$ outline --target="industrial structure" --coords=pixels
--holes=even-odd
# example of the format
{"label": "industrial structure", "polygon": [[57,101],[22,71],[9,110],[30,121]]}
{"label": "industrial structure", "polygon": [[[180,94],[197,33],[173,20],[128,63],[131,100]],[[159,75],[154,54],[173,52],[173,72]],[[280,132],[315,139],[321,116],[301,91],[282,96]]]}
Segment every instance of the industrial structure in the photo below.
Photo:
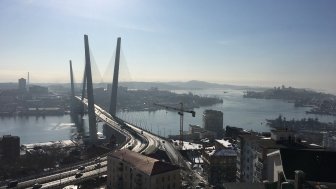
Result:
{"label": "industrial structure", "polygon": [[179,144],[181,148],[183,145],[183,120],[184,112],[189,113],[191,113],[193,118],[194,116],[195,118],[195,111],[189,110],[185,110],[183,106],[183,103],[180,103],[180,108],[178,108],[174,107],[161,104],[155,103],[154,104],[154,105],[162,107],[168,110],[170,110],[177,111],[180,116],[180,137]]}

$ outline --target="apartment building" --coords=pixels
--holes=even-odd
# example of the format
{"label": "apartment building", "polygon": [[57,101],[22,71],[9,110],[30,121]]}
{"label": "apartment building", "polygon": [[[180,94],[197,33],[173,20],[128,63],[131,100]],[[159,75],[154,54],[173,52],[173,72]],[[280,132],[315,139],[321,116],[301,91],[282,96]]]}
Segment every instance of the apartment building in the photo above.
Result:
{"label": "apartment building", "polygon": [[279,149],[279,147],[273,139],[254,135],[242,135],[238,136],[237,141],[237,163],[236,182],[261,182],[267,179],[267,166],[268,166],[266,162],[267,158],[267,154],[271,153]]}

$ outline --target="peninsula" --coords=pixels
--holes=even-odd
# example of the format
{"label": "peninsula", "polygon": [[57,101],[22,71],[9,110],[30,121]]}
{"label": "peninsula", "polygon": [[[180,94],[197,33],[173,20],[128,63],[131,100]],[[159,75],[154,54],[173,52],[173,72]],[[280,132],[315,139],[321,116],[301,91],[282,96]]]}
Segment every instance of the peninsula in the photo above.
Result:
{"label": "peninsula", "polygon": [[244,94],[244,98],[270,99],[279,99],[294,103],[294,106],[299,107],[310,107],[312,108],[305,113],[312,114],[331,115],[336,116],[336,97],[335,95],[318,92],[311,90],[288,87],[283,86],[281,87],[276,87],[259,92],[255,91],[248,91]]}

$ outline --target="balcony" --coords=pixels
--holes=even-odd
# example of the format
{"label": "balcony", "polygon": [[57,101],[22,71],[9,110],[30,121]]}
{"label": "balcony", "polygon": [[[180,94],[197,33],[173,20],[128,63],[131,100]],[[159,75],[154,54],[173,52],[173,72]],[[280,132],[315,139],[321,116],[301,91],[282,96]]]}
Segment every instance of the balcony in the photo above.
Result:
{"label": "balcony", "polygon": [[120,171],[123,171],[123,163],[120,162],[118,168],[116,168]]}
{"label": "balcony", "polygon": [[136,184],[141,185],[142,185],[142,175],[138,173],[137,175],[136,173],[135,182]]}
{"label": "balcony", "polygon": [[262,170],[263,168],[263,163],[259,162],[261,161],[256,161],[255,163],[255,167],[258,169]]}
{"label": "balcony", "polygon": [[255,182],[261,182],[262,178],[262,174],[259,172],[255,172],[254,179]]}
{"label": "balcony", "polygon": [[238,164],[237,162],[236,167],[239,171],[240,170],[241,166],[239,162]]}
{"label": "balcony", "polygon": [[255,154],[256,154],[258,158],[262,158],[262,152],[261,152],[257,150],[256,149]]}
{"label": "balcony", "polygon": [[241,177],[241,175],[239,171],[236,171],[236,177],[240,179]]}

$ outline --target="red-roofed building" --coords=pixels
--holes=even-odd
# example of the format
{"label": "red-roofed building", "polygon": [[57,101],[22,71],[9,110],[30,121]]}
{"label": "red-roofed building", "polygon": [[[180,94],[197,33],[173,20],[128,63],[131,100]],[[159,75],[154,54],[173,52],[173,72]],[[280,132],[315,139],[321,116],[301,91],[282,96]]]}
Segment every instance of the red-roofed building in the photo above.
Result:
{"label": "red-roofed building", "polygon": [[177,166],[151,158],[129,150],[125,149],[123,150],[118,150],[109,155],[108,160],[108,174],[107,187],[119,189],[119,188],[128,189],[180,189],[181,187],[180,169]]}

